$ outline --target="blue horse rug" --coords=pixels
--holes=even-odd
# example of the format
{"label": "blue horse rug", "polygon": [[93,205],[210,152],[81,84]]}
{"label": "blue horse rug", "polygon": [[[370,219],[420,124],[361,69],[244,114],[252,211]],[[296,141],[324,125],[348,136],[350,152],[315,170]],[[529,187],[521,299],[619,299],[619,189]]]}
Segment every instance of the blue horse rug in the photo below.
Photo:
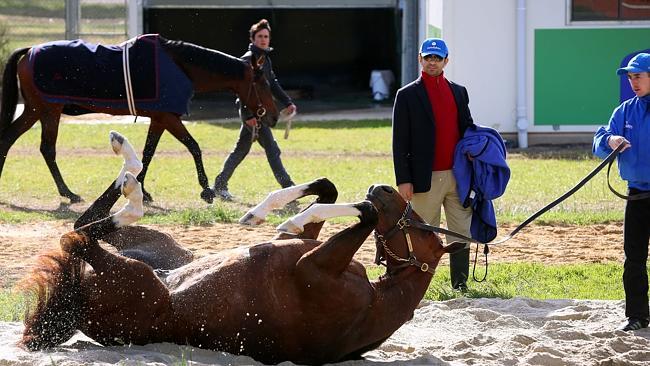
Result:
{"label": "blue horse rug", "polygon": [[[45,100],[49,102],[65,104],[64,114],[80,114],[92,112],[83,108],[85,106],[95,106],[116,109],[128,109],[123,67],[123,51],[127,44],[113,45],[104,45],[88,43],[80,40],[56,41],[34,46],[29,59],[33,72],[35,85]],[[161,47],[157,34],[139,36],[129,49],[129,63],[131,82],[136,110],[149,110],[167,112],[183,115],[189,113],[189,102],[193,94],[192,83]]]}

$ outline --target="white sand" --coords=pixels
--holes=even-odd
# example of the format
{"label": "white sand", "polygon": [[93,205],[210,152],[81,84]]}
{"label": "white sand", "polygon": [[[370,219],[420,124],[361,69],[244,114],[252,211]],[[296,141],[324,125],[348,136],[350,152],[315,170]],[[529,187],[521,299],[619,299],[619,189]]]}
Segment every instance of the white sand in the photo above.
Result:
{"label": "white sand", "polygon": [[[624,318],[623,301],[560,300],[542,301],[517,298],[508,300],[492,299],[459,299],[442,302],[423,302],[415,312],[414,319],[403,326],[377,350],[367,353],[365,360],[346,362],[341,365],[399,364],[404,365],[594,365],[650,365],[650,329],[627,333],[615,330]],[[0,365],[117,365],[159,365],[180,364],[185,361],[192,365],[243,365],[258,364],[251,358],[169,344],[123,347],[101,347],[79,337],[73,343],[45,352],[27,352],[14,346],[22,330],[22,323],[0,323]]]}

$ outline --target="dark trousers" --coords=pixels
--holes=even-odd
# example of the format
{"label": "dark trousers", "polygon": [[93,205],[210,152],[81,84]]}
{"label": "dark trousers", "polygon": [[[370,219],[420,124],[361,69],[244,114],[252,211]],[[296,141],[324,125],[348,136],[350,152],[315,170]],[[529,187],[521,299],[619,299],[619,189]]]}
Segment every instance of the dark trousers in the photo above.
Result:
{"label": "dark trousers", "polygon": [[[252,129],[243,123],[240,131],[239,138],[233,150],[229,155],[224,163],[222,170],[216,178],[214,188],[217,190],[228,188],[228,182],[237,167],[244,159],[251,149],[253,141],[251,139],[252,133]],[[294,185],[294,184],[284,167],[280,158],[281,152],[279,147],[273,136],[271,129],[262,123],[258,133],[257,142],[264,148],[267,159],[277,182],[284,188]]]}
{"label": "dark trousers", "polygon": [[[631,317],[645,319],[650,317],[649,310],[647,264],[648,248],[650,238],[650,198],[646,199],[633,201],[627,201],[625,210],[624,225],[624,247],[625,257],[623,278],[626,300],[626,317]],[[633,195],[643,192],[635,189],[630,189],[629,194]]]}

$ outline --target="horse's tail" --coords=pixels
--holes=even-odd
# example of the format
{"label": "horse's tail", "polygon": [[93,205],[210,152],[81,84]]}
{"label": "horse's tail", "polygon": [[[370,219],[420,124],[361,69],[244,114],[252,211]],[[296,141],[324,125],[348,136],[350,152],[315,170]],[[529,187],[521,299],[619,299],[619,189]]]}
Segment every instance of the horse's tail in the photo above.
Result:
{"label": "horse's tail", "polygon": [[18,100],[17,64],[19,59],[28,52],[30,48],[28,47],[15,50],[10,56],[4,70],[2,82],[2,96],[0,108],[0,132],[13,121],[13,117],[15,113]]}
{"label": "horse's tail", "polygon": [[62,251],[53,251],[39,256],[31,274],[20,283],[19,287],[24,290],[27,306],[24,323],[25,327],[22,338],[19,344],[29,350],[35,351],[57,346],[71,338],[78,326],[85,316],[85,310],[86,297],[83,292],[81,284],[84,270],[84,263],[80,259]]}

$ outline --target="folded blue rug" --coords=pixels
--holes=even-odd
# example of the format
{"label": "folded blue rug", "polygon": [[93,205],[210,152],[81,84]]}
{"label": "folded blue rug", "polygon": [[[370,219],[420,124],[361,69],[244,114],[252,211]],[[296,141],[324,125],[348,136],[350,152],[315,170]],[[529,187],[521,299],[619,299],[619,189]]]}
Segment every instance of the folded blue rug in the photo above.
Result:
{"label": "folded blue rug", "polygon": [[[84,112],[83,107],[99,106],[114,109],[128,109],[122,62],[122,56],[125,45],[105,45],[88,43],[81,40],[56,41],[34,46],[30,55],[30,62],[34,76],[35,85],[44,99],[50,102],[66,104],[65,114],[80,114]],[[181,115],[189,113],[189,102],[193,94],[192,83],[164,51],[158,42],[158,34],[139,36],[129,50],[129,60],[131,81],[136,109],[169,112]]]}

